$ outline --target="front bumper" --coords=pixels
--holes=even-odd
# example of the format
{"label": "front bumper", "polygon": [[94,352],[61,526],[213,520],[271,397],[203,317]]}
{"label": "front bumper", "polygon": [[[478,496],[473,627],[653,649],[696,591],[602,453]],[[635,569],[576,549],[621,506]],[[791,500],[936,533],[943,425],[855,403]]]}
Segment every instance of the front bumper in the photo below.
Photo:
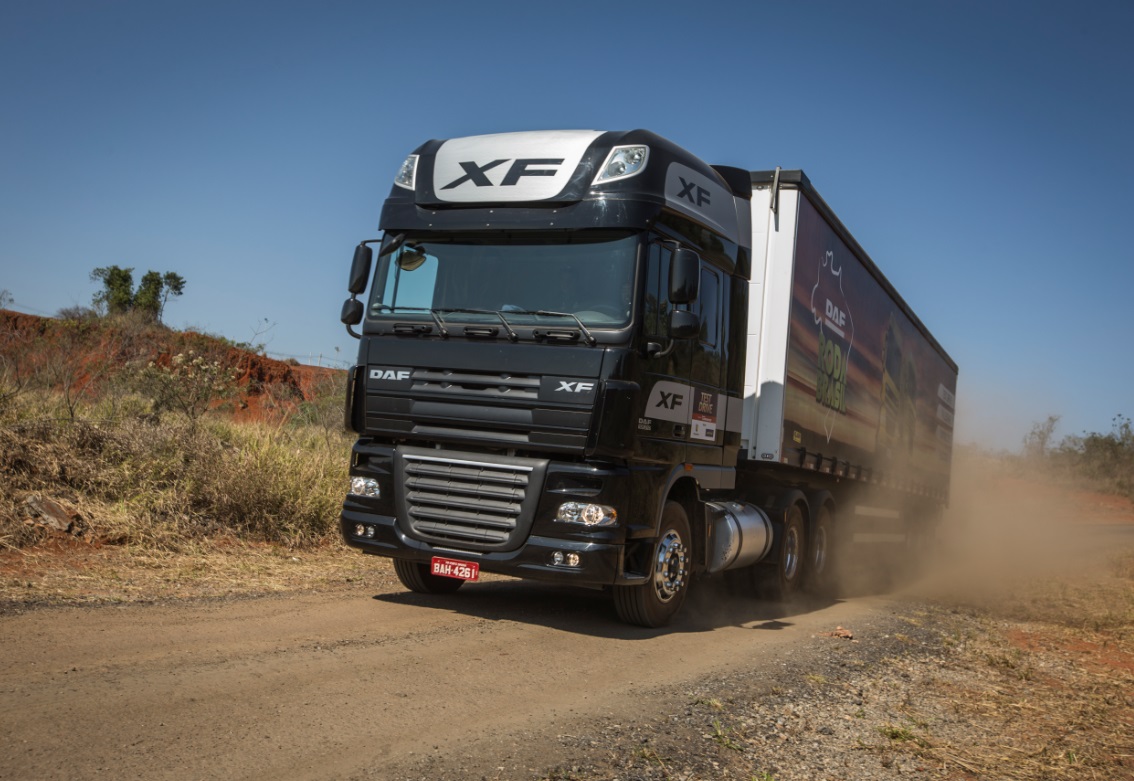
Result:
{"label": "front bumper", "polygon": [[[434,545],[410,538],[400,530],[394,517],[375,514],[360,508],[351,507],[349,501],[341,515],[340,526],[343,538],[347,545],[369,554],[428,563],[434,555],[477,562],[482,571],[525,578],[583,586],[605,586],[626,581],[623,574],[624,545],[561,539],[532,535],[519,548],[509,551],[473,552]],[[557,551],[578,554],[578,566],[552,565],[552,555]],[[357,536],[354,531],[358,523],[374,528],[374,537]]]}

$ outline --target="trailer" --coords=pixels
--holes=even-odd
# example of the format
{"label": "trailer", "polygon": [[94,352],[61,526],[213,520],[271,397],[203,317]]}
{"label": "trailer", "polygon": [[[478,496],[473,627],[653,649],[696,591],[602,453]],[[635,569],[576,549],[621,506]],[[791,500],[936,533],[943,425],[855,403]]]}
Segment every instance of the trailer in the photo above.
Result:
{"label": "trailer", "polygon": [[879,555],[880,546],[913,558],[931,540],[948,499],[957,366],[801,172],[711,166],[661,136],[641,130],[524,132],[431,141],[414,150],[398,171],[378,222],[383,234],[356,247],[341,319],[361,343],[346,398],[346,425],[358,434],[340,524],[347,545],[391,559],[403,585],[420,593],[448,593],[488,572],[610,590],[622,620],[650,627],[665,625],[678,612],[694,579],[722,575],[772,597],[831,589],[839,562]]}

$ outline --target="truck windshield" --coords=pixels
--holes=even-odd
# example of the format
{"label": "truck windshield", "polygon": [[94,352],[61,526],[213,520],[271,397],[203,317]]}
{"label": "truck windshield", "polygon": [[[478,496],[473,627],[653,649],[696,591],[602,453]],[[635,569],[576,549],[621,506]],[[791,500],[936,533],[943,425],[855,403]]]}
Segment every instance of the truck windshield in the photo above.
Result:
{"label": "truck windshield", "polygon": [[514,233],[468,236],[408,235],[395,251],[379,259],[367,315],[372,319],[431,320],[436,316],[466,322],[500,322],[500,314],[512,325],[544,323],[568,324],[576,320],[589,328],[605,329],[620,328],[629,323],[633,304],[634,272],[640,235],[598,231],[528,235]]}

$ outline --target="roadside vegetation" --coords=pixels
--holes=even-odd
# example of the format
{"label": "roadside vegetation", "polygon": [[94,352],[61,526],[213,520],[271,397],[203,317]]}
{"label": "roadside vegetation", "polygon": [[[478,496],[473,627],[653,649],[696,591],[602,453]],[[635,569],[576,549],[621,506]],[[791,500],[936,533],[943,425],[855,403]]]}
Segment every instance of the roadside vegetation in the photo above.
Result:
{"label": "roadside vegetation", "polygon": [[1129,417],[1119,413],[1113,418],[1111,430],[1106,433],[1092,432],[1066,436],[1057,440],[1055,434],[1061,417],[1053,415],[1035,424],[1025,438],[1023,452],[1019,459],[1021,466],[1030,469],[1036,469],[1065,483],[1089,487],[1125,496],[1134,500],[1134,424]]}
{"label": "roadside vegetation", "polygon": [[226,539],[279,544],[292,548],[319,546],[332,539],[347,473],[350,440],[342,430],[343,373],[326,372],[301,384],[292,368],[207,335],[170,331],[147,314],[128,313],[79,319],[47,319],[5,314],[0,333],[0,549],[25,549],[47,540],[71,539],[90,543],[175,551],[206,540]]}

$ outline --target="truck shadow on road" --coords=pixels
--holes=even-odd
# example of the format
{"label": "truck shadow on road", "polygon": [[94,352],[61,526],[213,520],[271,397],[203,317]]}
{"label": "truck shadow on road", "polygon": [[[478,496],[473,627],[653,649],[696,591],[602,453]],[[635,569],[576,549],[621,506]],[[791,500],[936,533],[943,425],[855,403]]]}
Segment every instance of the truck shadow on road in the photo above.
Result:
{"label": "truck shadow on road", "polygon": [[677,617],[666,627],[651,629],[624,624],[617,617],[610,594],[605,591],[574,588],[521,580],[503,580],[466,584],[459,593],[450,595],[426,595],[409,592],[382,593],[374,596],[376,601],[443,611],[494,621],[505,621],[542,626],[576,634],[615,639],[639,640],[677,633],[707,632],[726,627],[740,627],[764,631],[777,631],[791,628],[796,617],[828,608],[854,596],[865,595],[872,590],[861,590],[832,597],[801,596],[782,602],[731,592],[721,579],[696,582]]}

